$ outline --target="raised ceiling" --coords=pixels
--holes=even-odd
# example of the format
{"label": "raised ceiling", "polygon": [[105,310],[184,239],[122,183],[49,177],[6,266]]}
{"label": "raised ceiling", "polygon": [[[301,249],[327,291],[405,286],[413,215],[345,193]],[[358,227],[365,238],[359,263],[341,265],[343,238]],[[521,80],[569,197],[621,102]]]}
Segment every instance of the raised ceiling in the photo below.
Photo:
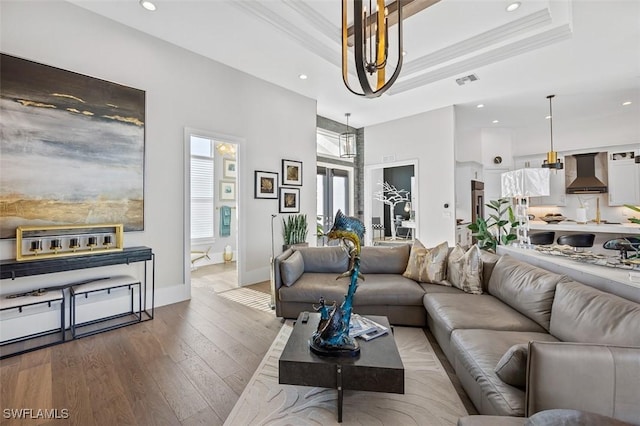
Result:
{"label": "raised ceiling", "polygon": [[[386,94],[377,99],[363,99],[348,92],[341,79],[340,0],[277,0],[251,1],[229,0],[155,0],[157,11],[148,13],[134,0],[68,0],[79,6],[262,79],[317,100],[318,115],[342,122],[345,112],[351,112],[351,125],[357,127],[367,126],[456,104],[466,127],[491,127],[495,118],[505,127],[529,126],[548,110],[546,95],[555,93],[554,109],[564,109],[565,119],[574,114],[584,117],[612,115],[625,99],[634,102],[626,111],[640,111],[640,0],[521,0],[522,6],[514,12],[506,12],[507,0],[442,0],[406,20],[404,46],[407,54],[400,78]],[[479,79],[459,86],[455,80],[472,73]],[[482,111],[475,108],[478,103],[486,104]],[[309,79],[299,80],[299,74],[306,74]]]}

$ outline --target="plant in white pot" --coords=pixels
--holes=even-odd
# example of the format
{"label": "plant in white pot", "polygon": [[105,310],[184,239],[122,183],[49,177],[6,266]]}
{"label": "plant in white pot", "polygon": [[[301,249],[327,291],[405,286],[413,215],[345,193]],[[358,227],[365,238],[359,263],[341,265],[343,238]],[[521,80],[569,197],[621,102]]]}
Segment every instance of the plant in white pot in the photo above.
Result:
{"label": "plant in white pot", "polygon": [[296,215],[289,215],[286,219],[282,218],[283,226],[283,235],[284,241],[283,250],[295,245],[302,245],[307,246],[308,244],[306,241],[308,231],[307,214],[298,214]]}

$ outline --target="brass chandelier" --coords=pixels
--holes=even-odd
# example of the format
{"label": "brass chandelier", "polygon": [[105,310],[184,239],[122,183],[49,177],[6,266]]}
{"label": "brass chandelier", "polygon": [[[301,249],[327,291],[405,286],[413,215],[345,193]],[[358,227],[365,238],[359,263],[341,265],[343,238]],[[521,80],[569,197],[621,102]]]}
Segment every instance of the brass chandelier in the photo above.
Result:
{"label": "brass chandelier", "polygon": [[[348,90],[357,95],[372,98],[378,97],[388,90],[398,77],[402,66],[403,54],[402,27],[403,17],[401,0],[395,1],[394,6],[397,15],[397,58],[394,71],[388,80],[386,70],[389,59],[389,9],[385,4],[385,0],[369,0],[365,2],[361,0],[342,0],[342,72],[343,80]],[[348,67],[351,37],[353,37],[353,52],[358,82],[361,90],[355,90],[350,86]],[[348,17],[350,11],[353,16],[353,28],[348,28]]]}

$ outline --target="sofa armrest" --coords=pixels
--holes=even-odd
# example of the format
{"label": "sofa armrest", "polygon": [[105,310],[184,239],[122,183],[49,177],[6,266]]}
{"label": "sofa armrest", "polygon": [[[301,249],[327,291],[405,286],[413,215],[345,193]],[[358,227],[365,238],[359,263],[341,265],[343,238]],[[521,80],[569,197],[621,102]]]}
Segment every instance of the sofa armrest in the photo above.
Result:
{"label": "sofa armrest", "polygon": [[271,266],[273,269],[271,272],[274,281],[272,291],[274,292],[273,296],[274,296],[276,311],[276,316],[280,316],[280,308],[279,289],[284,285],[282,281],[281,272],[281,263],[288,258],[293,254],[293,250],[289,248],[275,258]]}
{"label": "sofa armrest", "polygon": [[640,393],[640,347],[626,347],[605,345],[559,342],[531,342],[529,346],[525,411],[527,417],[544,410],[561,408],[592,412],[632,423],[640,417],[640,411],[638,400]]}

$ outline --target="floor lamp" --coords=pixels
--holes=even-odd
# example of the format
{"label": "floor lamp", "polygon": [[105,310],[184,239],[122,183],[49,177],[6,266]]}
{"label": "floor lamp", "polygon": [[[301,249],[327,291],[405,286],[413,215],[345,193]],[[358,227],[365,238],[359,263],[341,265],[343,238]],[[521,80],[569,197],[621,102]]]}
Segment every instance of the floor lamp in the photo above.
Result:
{"label": "floor lamp", "polygon": [[527,248],[531,246],[529,234],[529,218],[528,213],[529,197],[536,196],[548,196],[550,192],[549,177],[549,169],[545,168],[525,168],[506,172],[501,174],[501,196],[514,198],[516,199],[515,210],[515,214],[518,224],[516,231],[519,246]]}
{"label": "floor lamp", "polygon": [[271,310],[275,309],[275,275],[274,262],[275,258],[274,251],[274,220],[277,216],[277,214],[271,214],[271,247],[270,270],[270,290],[271,298],[269,306]]}

